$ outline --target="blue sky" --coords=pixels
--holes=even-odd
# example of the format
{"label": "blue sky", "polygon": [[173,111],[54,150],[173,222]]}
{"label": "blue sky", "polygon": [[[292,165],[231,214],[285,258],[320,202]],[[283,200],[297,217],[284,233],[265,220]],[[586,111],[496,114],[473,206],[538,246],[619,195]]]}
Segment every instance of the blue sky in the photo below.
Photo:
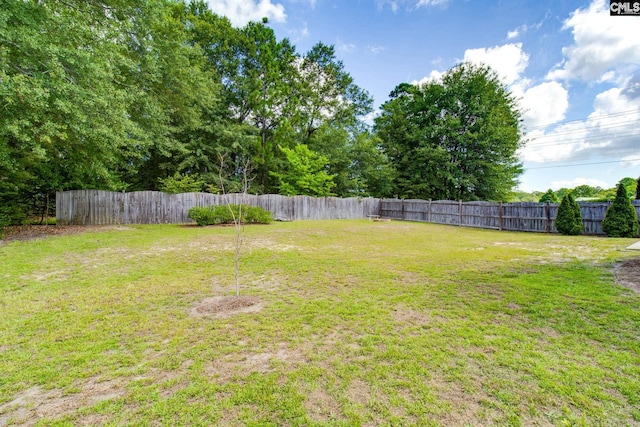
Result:
{"label": "blue sky", "polygon": [[588,184],[593,186],[612,187],[623,177],[640,177],[640,16],[609,16],[609,0],[579,1],[558,0],[522,1],[420,0],[208,0],[212,11],[229,17],[236,27],[266,16],[279,39],[288,37],[302,54],[319,41],[336,46],[336,54],[357,84],[373,96],[377,110],[397,84],[404,82],[415,83],[435,78],[464,59],[492,66],[519,101],[523,110],[528,142],[519,154],[526,167],[519,186],[524,191],[542,190]]}

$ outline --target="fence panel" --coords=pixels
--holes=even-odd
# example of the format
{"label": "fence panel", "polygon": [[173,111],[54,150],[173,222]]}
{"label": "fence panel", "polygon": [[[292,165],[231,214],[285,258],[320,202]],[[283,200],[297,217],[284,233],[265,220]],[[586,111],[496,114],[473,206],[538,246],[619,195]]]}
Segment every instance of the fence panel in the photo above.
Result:
{"label": "fence panel", "polygon": [[584,233],[587,234],[599,235],[604,233],[602,229],[602,221],[608,208],[611,203],[609,202],[578,202],[580,207],[584,225],[585,227]]}
{"label": "fence panel", "polygon": [[461,210],[461,216],[462,221],[461,225],[479,228],[492,229],[502,229],[502,205],[498,203],[480,202],[468,202],[460,204]]}
{"label": "fence panel", "polygon": [[510,203],[502,205],[502,229],[512,231],[545,232],[550,232],[552,228],[551,220],[549,214],[552,207],[548,204],[532,203],[522,202],[520,203]]}
{"label": "fence panel", "polygon": [[193,223],[188,217],[189,208],[225,204],[247,204],[261,207],[271,212],[275,220],[338,219],[355,219],[379,214],[379,199],[367,198],[363,199],[357,198],[316,197],[302,196],[288,197],[274,194],[264,195],[229,194],[223,195],[200,193],[167,194],[162,192],[148,191],[120,193],[98,190],[75,190],[56,193],[56,211],[57,223],[61,225],[160,224],[169,223]]}
{"label": "fence panel", "polygon": [[402,207],[403,201],[399,199],[382,199],[380,202],[380,207],[379,214],[381,217],[393,219],[403,219],[402,213],[404,208]]}
{"label": "fence panel", "polygon": [[[188,210],[195,206],[207,206],[229,203],[236,204],[245,203],[271,211],[275,220],[338,219],[355,219],[377,214],[385,218],[514,231],[543,232],[556,232],[555,221],[559,205],[555,203],[505,203],[441,201],[406,199],[347,198],[298,196],[290,197],[275,194],[259,195],[194,193],[168,194],[152,191],[121,193],[98,190],[76,190],[56,193],[56,211],[57,225],[87,225],[193,223],[188,217]],[[579,202],[586,234],[602,236],[602,220],[611,202]],[[640,201],[634,200],[633,204],[640,219]]]}
{"label": "fence panel", "polygon": [[433,223],[452,225],[460,225],[460,203],[455,201],[433,201],[431,204],[430,218]]}

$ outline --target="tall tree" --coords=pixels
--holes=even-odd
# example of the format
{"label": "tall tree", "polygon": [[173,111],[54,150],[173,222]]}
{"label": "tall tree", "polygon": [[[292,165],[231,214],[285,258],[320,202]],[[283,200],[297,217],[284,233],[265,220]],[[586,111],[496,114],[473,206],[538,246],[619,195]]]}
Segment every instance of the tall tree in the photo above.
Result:
{"label": "tall tree", "polygon": [[28,214],[20,205],[20,200],[61,189],[91,187],[112,188],[118,185],[118,178],[112,172],[120,152],[132,137],[142,133],[127,109],[135,97],[123,84],[121,69],[132,66],[120,44],[123,19],[108,1],[76,1],[61,2],[43,1],[3,2],[0,13],[0,148],[0,205],[12,211],[13,220]]}
{"label": "tall tree", "polygon": [[155,188],[159,178],[170,176],[176,171],[174,157],[186,151],[185,145],[195,131],[206,125],[203,115],[216,108],[219,86],[199,47],[189,44],[186,38],[185,3],[172,0],[42,0],[5,2],[0,10],[0,158],[0,195],[3,207],[18,206],[17,200],[50,193],[58,189],[83,188],[121,189],[126,188]]}
{"label": "tall tree", "polygon": [[[124,175],[134,189],[156,189],[160,179],[172,176],[178,171],[188,174],[203,172],[198,160],[198,142],[204,138],[214,139],[221,132],[217,114],[221,109],[220,98],[221,87],[216,71],[206,59],[200,46],[190,43],[190,17],[185,3],[168,0],[147,0],[140,7],[128,33],[127,44],[127,53],[133,63],[137,64],[136,68],[127,71],[126,82],[137,90],[136,102],[129,114],[144,128],[149,130],[153,138],[152,144],[127,152]],[[208,171],[212,174],[214,168],[210,167]]]}
{"label": "tall tree", "polygon": [[440,82],[435,81],[419,86],[400,84],[391,94],[391,99],[383,105],[381,114],[376,120],[375,128],[385,150],[397,173],[397,194],[402,197],[471,200],[506,200],[523,169],[515,153],[522,145],[520,122],[521,113],[513,96],[489,67],[463,63],[447,71]]}
{"label": "tall tree", "polygon": [[299,104],[297,110],[297,118],[300,143],[311,144],[315,132],[323,126],[342,127],[355,125],[359,117],[366,115],[372,110],[372,100],[368,93],[355,84],[352,77],[345,71],[343,63],[335,58],[335,47],[318,42],[310,51],[306,53],[298,67],[300,74],[300,79],[298,89]]}
{"label": "tall tree", "polygon": [[257,136],[250,150],[256,178],[255,183],[259,192],[268,192],[276,187],[270,174],[272,170],[278,169],[278,143],[287,141],[280,134],[287,134],[290,119],[295,110],[297,100],[293,93],[297,76],[297,70],[295,65],[298,59],[295,48],[288,39],[277,40],[272,29],[262,23],[251,22],[240,31],[240,41],[236,52],[238,56],[239,72],[230,91],[229,106],[238,122],[251,124],[256,130]]}
{"label": "tall tree", "polygon": [[280,147],[288,160],[283,172],[272,172],[273,176],[278,179],[280,193],[289,196],[299,195],[320,196],[330,196],[335,185],[333,181],[334,176],[327,174],[326,167],[328,162],[327,158],[312,151],[305,144],[299,144],[292,148]]}

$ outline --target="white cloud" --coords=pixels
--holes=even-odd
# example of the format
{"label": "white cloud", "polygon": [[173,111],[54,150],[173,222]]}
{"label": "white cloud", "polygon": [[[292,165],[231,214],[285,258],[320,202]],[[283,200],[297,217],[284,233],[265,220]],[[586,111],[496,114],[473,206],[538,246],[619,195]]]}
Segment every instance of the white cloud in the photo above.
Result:
{"label": "white cloud", "polygon": [[415,5],[416,8],[422,7],[437,6],[446,4],[450,0],[419,0]]}
{"label": "white cloud", "polygon": [[441,82],[442,78],[445,73],[446,72],[441,72],[436,70],[432,70],[430,74],[420,80],[412,80],[411,84],[419,86],[421,86],[428,83],[437,82]]}
{"label": "white cloud", "polygon": [[640,151],[638,154],[630,155],[631,156],[626,156],[622,158],[622,162],[621,164],[623,168],[633,168],[637,166],[640,166]]}
{"label": "white cloud", "polygon": [[545,82],[533,87],[526,89],[522,95],[520,105],[523,111],[523,118],[527,127],[533,128],[557,123],[565,118],[565,114],[569,106],[569,94],[562,84],[554,81],[555,82]]}
{"label": "white cloud", "polygon": [[512,39],[517,38],[520,34],[520,33],[519,29],[516,29],[512,31],[508,31],[507,36],[508,39]]}
{"label": "white cloud", "polygon": [[522,50],[522,43],[516,43],[514,44],[508,44],[491,48],[467,49],[464,54],[464,61],[472,62],[477,64],[481,63],[489,66],[496,71],[505,84],[510,84],[516,81],[524,71],[528,64],[529,55]]}
{"label": "white cloud", "polygon": [[524,115],[527,125],[532,126],[537,122],[543,124],[560,118],[562,110],[562,85],[553,87],[563,80],[579,80],[591,83],[612,83],[618,86],[599,93],[594,97],[592,113],[584,120],[568,122],[547,130],[536,129],[528,135],[530,141],[520,154],[523,160],[533,162],[561,162],[582,163],[610,161],[617,168],[631,168],[640,164],[640,125],[640,46],[640,28],[634,20],[626,20],[609,16],[607,5],[604,0],[595,0],[588,7],[574,11],[564,24],[564,28],[572,30],[573,44],[563,49],[564,61],[548,73],[547,78],[553,80],[522,91],[522,105],[527,105],[532,111]]}
{"label": "white cloud", "polygon": [[529,141],[520,154],[523,160],[533,162],[552,162],[569,161],[574,162],[587,161],[617,161],[621,160],[620,167],[632,167],[635,159],[640,158],[640,145],[637,141],[640,137],[640,97],[634,98],[627,96],[625,89],[613,88],[596,95],[593,106],[594,110],[585,121],[567,122],[556,127],[550,131],[536,130],[528,135]]}
{"label": "white cloud", "polygon": [[370,126],[373,126],[375,122],[375,119],[380,115],[381,111],[377,110],[375,110],[362,117],[363,121]]}
{"label": "white cloud", "polygon": [[588,185],[592,187],[608,188],[609,187],[607,183],[601,180],[596,179],[586,178],[579,177],[572,180],[568,180],[554,181],[551,184],[551,188],[554,190],[558,190],[562,188],[574,188],[578,186],[584,185]]}
{"label": "white cloud", "polygon": [[295,42],[298,42],[303,40],[307,38],[310,34],[307,23],[305,21],[302,28],[298,29],[292,29],[288,31],[291,40]]}
{"label": "white cloud", "polygon": [[352,52],[356,49],[356,45],[351,43],[342,42],[339,38],[336,43],[336,48],[338,51],[345,52]]}
{"label": "white cloud", "polygon": [[527,24],[524,24],[518,27],[511,31],[508,31],[507,36],[508,39],[513,39],[518,37],[525,33],[529,32],[531,30],[536,30],[541,28],[544,22],[549,16],[549,12],[548,11],[544,18],[540,21],[536,23],[531,25]]}
{"label": "white cloud", "polygon": [[[564,28],[572,30],[574,42],[571,46],[562,49],[564,58],[563,62],[548,74],[548,79],[560,79],[564,80],[575,79],[591,82],[602,80],[605,74],[626,64],[633,64],[635,69],[640,63],[640,26],[635,18],[625,19],[610,16],[606,0],[595,0],[585,9],[577,9],[564,24]],[[609,73],[606,79],[612,79]]]}
{"label": "white cloud", "polygon": [[274,22],[286,22],[287,16],[283,4],[274,4],[269,0],[259,0],[257,3],[256,0],[207,0],[210,7],[213,12],[219,15],[226,16],[234,26],[243,26],[252,21],[260,21],[265,17]]}
{"label": "white cloud", "polygon": [[378,46],[367,46],[367,48],[369,51],[371,53],[375,55],[376,55],[387,50],[387,48],[386,47],[377,45]]}
{"label": "white cloud", "polygon": [[443,6],[447,4],[450,0],[377,0],[378,9],[380,10],[385,8],[387,5],[394,13],[399,9],[400,5],[406,4],[409,10],[414,10],[423,7]]}
{"label": "white cloud", "polygon": [[378,10],[382,10],[387,4],[394,13],[398,10],[399,6],[399,1],[397,0],[377,0]]}
{"label": "white cloud", "polygon": [[289,2],[294,3],[308,3],[311,8],[315,8],[315,6],[317,2],[317,0],[288,0]]}
{"label": "white cloud", "polygon": [[[505,84],[514,86],[516,95],[520,96],[524,94],[524,90],[523,86],[528,85],[528,80],[522,78],[521,76],[528,64],[529,55],[522,50],[522,43],[517,43],[487,48],[469,49],[465,51],[463,60],[478,64],[488,65],[495,71]],[[430,74],[419,80],[412,81],[412,84],[420,85],[435,81],[440,81],[444,73],[433,69]]]}

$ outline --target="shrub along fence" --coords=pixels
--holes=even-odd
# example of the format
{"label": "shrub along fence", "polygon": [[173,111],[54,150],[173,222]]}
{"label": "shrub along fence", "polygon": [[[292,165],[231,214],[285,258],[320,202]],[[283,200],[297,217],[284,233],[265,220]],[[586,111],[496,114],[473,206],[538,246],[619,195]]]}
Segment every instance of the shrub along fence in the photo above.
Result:
{"label": "shrub along fence", "polygon": [[[235,204],[246,203],[253,206],[259,206],[271,212],[275,220],[338,219],[358,219],[377,215],[384,218],[513,231],[546,232],[557,232],[554,222],[559,204],[552,203],[508,203],[437,201],[364,198],[350,198],[267,195],[245,195],[239,194],[219,195],[204,193],[169,194],[152,191],[121,193],[98,190],[76,190],[56,193],[56,213],[57,225],[98,225],[127,224],[194,223],[187,216],[189,209],[195,206],[206,206],[230,203]],[[603,235],[601,224],[610,202],[579,202],[585,227],[585,234]],[[633,204],[640,218],[640,201],[634,200]]]}

